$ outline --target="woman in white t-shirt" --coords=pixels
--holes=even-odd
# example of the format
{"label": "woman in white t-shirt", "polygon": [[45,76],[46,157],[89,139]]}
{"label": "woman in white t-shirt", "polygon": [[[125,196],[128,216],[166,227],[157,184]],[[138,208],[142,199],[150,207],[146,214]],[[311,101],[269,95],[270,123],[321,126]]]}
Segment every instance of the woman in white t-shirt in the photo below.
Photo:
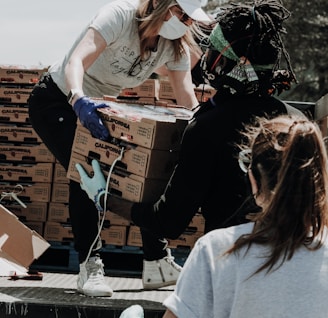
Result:
{"label": "woman in white t-shirt", "polygon": [[250,140],[240,153],[240,164],[243,170],[248,173],[256,203],[262,209],[257,213],[249,215],[250,223],[211,231],[198,240],[184,265],[175,290],[163,303],[167,308],[164,318],[224,317],[237,318],[253,317],[306,318],[310,317],[323,318],[327,317],[328,309],[327,295],[328,289],[328,243],[327,236],[328,214],[328,188],[327,155],[325,145],[318,125],[307,119],[294,116],[282,115],[270,120],[260,117],[255,126],[248,126],[243,135]]}
{"label": "woman in white t-shirt", "polygon": [[[193,39],[191,26],[196,21],[210,21],[209,17],[201,8],[204,0],[116,0],[102,7],[86,26],[64,58],[52,64],[33,90],[29,99],[29,115],[33,127],[46,145],[66,170],[68,170],[77,117],[94,137],[104,140],[109,139],[109,134],[97,113],[97,109],[107,105],[95,103],[90,97],[117,96],[122,88],[138,86],[147,79],[158,69],[165,67],[178,104],[183,105],[191,109],[198,105],[192,82],[189,49],[197,46]],[[112,296],[113,290],[105,284],[103,264],[98,254],[102,242],[98,236],[98,212],[93,202],[81,188],[79,183],[70,181],[69,210],[75,248],[78,253],[80,265],[77,286],[78,291],[89,296]]]}

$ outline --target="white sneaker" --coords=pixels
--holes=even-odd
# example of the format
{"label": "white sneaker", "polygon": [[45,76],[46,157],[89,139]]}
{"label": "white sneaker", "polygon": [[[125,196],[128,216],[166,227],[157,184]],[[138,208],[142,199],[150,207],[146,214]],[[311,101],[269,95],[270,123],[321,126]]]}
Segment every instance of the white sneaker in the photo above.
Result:
{"label": "white sneaker", "polygon": [[102,261],[99,256],[95,256],[89,258],[87,262],[80,264],[80,270],[77,281],[77,290],[81,293],[88,296],[97,297],[112,296],[113,291],[105,282],[103,265]]}
{"label": "white sneaker", "polygon": [[143,307],[139,306],[141,305],[135,304],[137,305],[132,305],[124,310],[119,317],[120,318],[144,318],[144,312]]}
{"label": "white sneaker", "polygon": [[181,266],[174,262],[174,258],[171,254],[171,250],[167,247],[167,256],[159,260],[151,261],[145,261],[144,259],[143,266],[143,270],[142,277],[143,285],[144,289],[154,289],[163,287],[171,285],[175,285],[182,268]]}

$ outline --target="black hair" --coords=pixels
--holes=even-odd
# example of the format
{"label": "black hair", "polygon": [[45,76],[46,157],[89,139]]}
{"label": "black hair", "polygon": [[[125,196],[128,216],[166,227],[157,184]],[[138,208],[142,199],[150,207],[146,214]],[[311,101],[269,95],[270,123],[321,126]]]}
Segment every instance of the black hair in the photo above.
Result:
{"label": "black hair", "polygon": [[[238,57],[245,57],[251,64],[268,66],[272,65],[272,67],[267,67],[262,70],[256,69],[256,73],[259,79],[255,93],[262,96],[281,92],[290,88],[292,82],[297,80],[292,68],[289,55],[284,45],[282,38],[282,34],[287,33],[282,23],[290,17],[290,12],[284,7],[281,0],[256,0],[251,2],[233,3],[223,8],[215,15],[215,22],[219,25],[226,40]],[[208,69],[209,65],[207,65],[206,71],[213,79],[211,85],[220,90],[231,91],[231,85],[236,85],[231,83],[231,78],[225,76],[238,62],[231,60],[227,65],[226,69],[220,68],[220,74]],[[222,53],[209,44],[208,49],[218,56]],[[280,69],[283,57],[287,65],[282,66],[287,69]],[[241,89],[241,93],[244,94],[246,90]],[[208,36],[208,30],[206,32]]]}

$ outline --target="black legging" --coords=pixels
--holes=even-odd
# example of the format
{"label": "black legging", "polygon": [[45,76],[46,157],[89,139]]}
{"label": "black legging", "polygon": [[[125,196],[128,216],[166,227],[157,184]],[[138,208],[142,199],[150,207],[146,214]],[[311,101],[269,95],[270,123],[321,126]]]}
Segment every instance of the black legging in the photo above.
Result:
{"label": "black legging", "polygon": [[[68,104],[65,96],[54,82],[49,74],[45,72],[39,82],[34,88],[28,102],[29,106],[29,116],[33,127],[45,144],[64,168],[68,170],[73,141],[74,139],[77,118],[70,104]],[[79,183],[70,180],[69,208],[70,220],[74,238],[74,246],[79,255],[79,259],[80,263],[85,260],[91,245],[97,235],[98,229],[98,212],[95,207],[94,202],[89,199],[85,191],[82,190]],[[151,233],[141,230],[143,241],[144,256],[146,260],[151,260],[161,258],[167,254],[163,249],[165,244],[161,242]]]}

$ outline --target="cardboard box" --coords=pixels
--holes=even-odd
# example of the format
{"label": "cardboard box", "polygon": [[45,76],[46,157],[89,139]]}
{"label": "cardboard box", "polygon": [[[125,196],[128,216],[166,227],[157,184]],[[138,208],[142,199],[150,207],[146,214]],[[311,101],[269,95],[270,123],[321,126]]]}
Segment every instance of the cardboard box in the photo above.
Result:
{"label": "cardboard box", "polygon": [[49,205],[48,211],[48,215],[47,219],[48,221],[57,222],[69,223],[70,221],[69,211],[69,207],[67,203],[50,202]]}
{"label": "cardboard box", "polygon": [[134,246],[141,247],[143,246],[141,234],[140,229],[138,226],[132,225],[129,228],[128,234],[127,245],[130,246]]}
{"label": "cardboard box", "polygon": [[161,80],[160,83],[159,95],[159,99],[177,100],[174,94],[173,88],[170,82],[171,81],[165,80]]}
{"label": "cardboard box", "polygon": [[186,230],[186,231],[193,232],[204,232],[205,228],[205,220],[202,214],[198,213],[194,215]]}
{"label": "cardboard box", "polygon": [[28,107],[18,107],[20,106],[15,107],[10,105],[3,106],[5,105],[0,105],[0,122],[7,123],[17,123],[28,124],[30,123],[29,118],[29,114]]}
{"label": "cardboard box", "polygon": [[24,224],[28,227],[36,232],[42,236],[43,236],[44,232],[44,226],[45,222],[37,221],[23,221]]}
{"label": "cardboard box", "polygon": [[9,181],[32,182],[52,182],[53,164],[51,163],[22,164],[8,163],[0,163],[0,180]]}
{"label": "cardboard box", "polygon": [[[13,182],[8,182],[2,181],[4,182],[0,182],[0,193],[7,193],[14,192],[20,200],[24,202],[27,201],[32,201],[49,202],[51,198],[51,194],[52,184],[50,183],[29,183],[25,182],[21,183]],[[3,200],[9,200],[11,197],[4,197]]]}
{"label": "cardboard box", "polygon": [[59,183],[53,183],[52,192],[51,202],[68,203],[69,201],[69,184]]}
{"label": "cardboard box", "polygon": [[[147,201],[149,202],[157,200],[164,190],[167,183],[165,180],[155,179],[148,179],[116,169],[113,169],[110,179],[110,192],[122,197],[123,198],[135,202]],[[74,181],[80,182],[80,176],[75,167],[75,163],[80,163],[88,174],[91,175],[93,171],[90,158],[72,152],[67,176]],[[111,166],[109,166],[102,163],[100,164],[106,179]]]}
{"label": "cardboard box", "polygon": [[71,224],[67,223],[64,223],[47,221],[46,223],[45,221],[44,234],[44,238],[49,241],[56,241],[61,242],[68,241],[72,242],[74,237],[73,234]]}
{"label": "cardboard box", "polygon": [[138,105],[121,104],[113,102],[109,102],[104,101],[110,107],[98,109],[104,124],[108,129],[111,136],[125,141],[151,149],[173,150],[179,150],[181,140],[184,130],[193,114],[190,110],[180,107],[163,107],[148,105],[144,106]]}
{"label": "cardboard box", "polygon": [[112,165],[114,161],[118,158],[123,147],[124,149],[123,157],[121,161],[117,162],[117,166],[127,171],[140,176],[148,178],[161,179],[167,180],[171,176],[178,159],[178,151],[162,150],[150,149],[124,142],[112,143],[93,138],[88,130],[80,125],[78,125],[73,143],[72,150],[74,152],[90,158],[93,158],[108,165]]}
{"label": "cardboard box", "polygon": [[19,126],[12,124],[0,124],[0,142],[4,141],[7,142],[12,142],[33,143],[42,143],[41,139],[32,127],[28,126]]}
{"label": "cardboard box", "polygon": [[24,222],[24,223],[28,221],[34,221],[45,222],[47,219],[48,203],[46,202],[25,202],[26,206],[26,208],[25,208],[16,202],[11,202],[10,204],[6,204],[9,202],[3,201],[3,206],[5,207],[13,213],[18,217],[20,221]]}
{"label": "cardboard box", "polygon": [[27,104],[27,101],[32,91],[32,88],[20,87],[4,86],[0,86],[0,102],[10,103],[17,104]]}
{"label": "cardboard box", "polygon": [[60,163],[56,162],[54,168],[53,182],[60,183],[69,183],[70,180],[66,177],[67,173],[63,166]]}
{"label": "cardboard box", "polygon": [[32,230],[18,220],[17,216],[0,204],[0,276],[9,276],[16,272],[16,274],[26,274],[29,267],[35,259],[38,259],[50,245],[36,232]]}
{"label": "cardboard box", "polygon": [[18,145],[13,143],[0,143],[0,160],[12,161],[37,162],[55,162],[55,158],[48,148],[43,143],[39,144],[26,144],[22,145],[22,144]]}
{"label": "cardboard box", "polygon": [[112,212],[108,211],[105,214],[105,220],[108,220],[110,223],[110,225],[119,225],[128,226],[130,225],[130,221]]}
{"label": "cardboard box", "polygon": [[178,238],[173,240],[171,239],[167,239],[168,243],[168,247],[173,248],[179,248],[183,247],[192,248],[197,240],[205,233],[201,232],[196,232],[192,233],[188,232],[183,232]]}
{"label": "cardboard box", "polygon": [[0,82],[3,83],[11,83],[30,84],[34,84],[38,82],[40,77],[47,69],[48,68],[26,68],[19,66],[11,65],[13,66],[0,66]]}
{"label": "cardboard box", "polygon": [[148,79],[138,86],[133,88],[128,88],[122,89],[119,95],[120,96],[124,97],[128,96],[129,97],[133,96],[140,97],[146,97],[158,99],[159,95],[159,80],[157,79]]}
{"label": "cardboard box", "polygon": [[101,231],[101,239],[104,245],[113,245],[122,246],[126,245],[127,226],[111,225],[108,228],[104,227]]}

